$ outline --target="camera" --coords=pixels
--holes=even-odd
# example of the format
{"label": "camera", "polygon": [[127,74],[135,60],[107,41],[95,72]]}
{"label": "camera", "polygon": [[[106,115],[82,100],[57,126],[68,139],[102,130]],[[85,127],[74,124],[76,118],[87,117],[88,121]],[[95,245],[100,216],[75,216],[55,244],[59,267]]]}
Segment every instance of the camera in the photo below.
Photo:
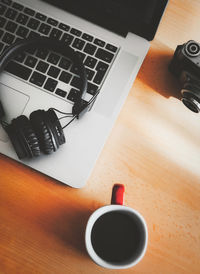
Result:
{"label": "camera", "polygon": [[200,43],[193,40],[190,40],[182,45],[178,45],[174,53],[174,55],[169,65],[169,69],[172,74],[177,77],[182,86],[181,93],[181,100],[186,107],[192,111],[196,113],[200,112]]}

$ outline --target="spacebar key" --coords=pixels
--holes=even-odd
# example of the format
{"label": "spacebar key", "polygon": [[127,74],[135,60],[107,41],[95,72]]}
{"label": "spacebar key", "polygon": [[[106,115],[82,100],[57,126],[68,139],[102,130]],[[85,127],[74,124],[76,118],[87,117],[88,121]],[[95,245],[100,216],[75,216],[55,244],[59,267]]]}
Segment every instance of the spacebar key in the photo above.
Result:
{"label": "spacebar key", "polygon": [[32,71],[32,70],[20,64],[13,61],[10,61],[6,67],[5,66],[5,71],[6,71],[13,74],[14,75],[22,79],[27,80],[28,80],[29,77]]}

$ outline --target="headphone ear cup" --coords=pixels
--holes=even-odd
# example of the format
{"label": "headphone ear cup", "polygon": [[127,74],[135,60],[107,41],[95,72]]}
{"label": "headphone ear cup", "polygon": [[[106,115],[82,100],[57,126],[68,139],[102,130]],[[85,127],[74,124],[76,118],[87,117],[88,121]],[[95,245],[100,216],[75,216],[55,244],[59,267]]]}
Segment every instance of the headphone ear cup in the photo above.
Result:
{"label": "headphone ear cup", "polygon": [[38,136],[41,136],[37,138],[41,138],[40,146],[43,153],[47,154],[51,154],[52,152],[56,151],[56,150],[52,141],[51,134],[50,134],[48,129],[44,121],[41,121],[39,125],[39,126],[41,130],[41,131]]}
{"label": "headphone ear cup", "polygon": [[5,129],[8,135],[17,155],[19,159],[30,158],[36,157],[40,155],[40,151],[39,142],[37,137],[34,131],[31,126],[29,119],[26,116],[22,115],[12,120],[10,125],[6,126]]}
{"label": "headphone ear cup", "polygon": [[30,119],[32,126],[34,129],[39,140],[40,146],[41,151],[46,154],[50,154],[58,149],[59,145],[59,144],[53,133],[53,124],[52,126],[50,122],[48,116],[44,110],[39,110],[32,112],[30,115]]}

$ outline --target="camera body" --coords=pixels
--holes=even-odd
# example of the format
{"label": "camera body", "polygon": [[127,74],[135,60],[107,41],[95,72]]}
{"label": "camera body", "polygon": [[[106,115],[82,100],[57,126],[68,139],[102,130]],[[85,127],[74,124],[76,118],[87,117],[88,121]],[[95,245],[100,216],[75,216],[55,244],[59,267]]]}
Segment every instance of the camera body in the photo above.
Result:
{"label": "camera body", "polygon": [[177,77],[180,82],[182,86],[181,95],[182,96],[181,100],[187,108],[196,113],[200,112],[200,43],[193,40],[190,40],[182,45],[178,45],[176,49],[172,60],[169,66],[169,69],[172,74]]}

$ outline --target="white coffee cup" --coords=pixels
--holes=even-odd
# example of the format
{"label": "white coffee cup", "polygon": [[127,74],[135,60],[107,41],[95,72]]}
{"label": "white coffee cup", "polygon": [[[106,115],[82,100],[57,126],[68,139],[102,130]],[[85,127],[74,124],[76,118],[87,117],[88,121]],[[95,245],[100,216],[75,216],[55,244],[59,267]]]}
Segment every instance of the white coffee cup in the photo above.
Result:
{"label": "white coffee cup", "polygon": [[124,186],[120,184],[117,184],[113,186],[111,205],[104,206],[96,210],[90,217],[87,224],[85,234],[85,243],[88,254],[95,263],[103,267],[111,269],[123,269],[131,267],[137,264],[143,257],[147,249],[148,233],[146,222],[139,212],[127,206],[123,205],[124,193]]}

